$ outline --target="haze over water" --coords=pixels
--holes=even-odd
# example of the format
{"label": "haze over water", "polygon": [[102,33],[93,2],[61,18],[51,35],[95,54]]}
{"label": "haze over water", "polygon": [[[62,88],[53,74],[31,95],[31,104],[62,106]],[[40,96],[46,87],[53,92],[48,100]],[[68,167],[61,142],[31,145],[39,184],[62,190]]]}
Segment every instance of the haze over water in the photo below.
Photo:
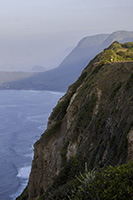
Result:
{"label": "haze over water", "polygon": [[132,21],[133,17],[133,0],[113,0],[109,1],[105,0],[56,0],[48,0],[50,1],[42,0],[1,0],[0,5],[0,71],[9,70],[18,70],[16,71],[25,70],[29,70],[35,66],[42,66],[47,70],[58,66],[60,63],[77,44],[79,40],[86,36],[104,33],[111,33],[118,30],[122,30],[133,31],[133,25]]}

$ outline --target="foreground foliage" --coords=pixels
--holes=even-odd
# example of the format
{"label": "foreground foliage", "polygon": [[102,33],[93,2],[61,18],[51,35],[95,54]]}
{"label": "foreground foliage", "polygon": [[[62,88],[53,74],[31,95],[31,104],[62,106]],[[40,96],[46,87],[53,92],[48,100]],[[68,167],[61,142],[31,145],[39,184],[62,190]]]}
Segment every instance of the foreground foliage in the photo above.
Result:
{"label": "foreground foliage", "polygon": [[[81,181],[81,185],[78,187],[78,191],[76,195],[72,196],[72,199],[76,199],[79,200],[84,199],[97,200],[101,199],[102,200],[122,200],[133,199],[133,163],[128,163],[130,164],[122,165],[118,167],[109,166],[106,170],[101,169],[100,171],[96,171],[95,174],[95,179],[90,172],[86,172],[83,178],[82,176],[80,180]],[[89,173],[90,175],[89,177],[88,175]]]}
{"label": "foreground foliage", "polygon": [[81,174],[73,180],[64,185],[54,192],[49,192],[49,194],[45,195],[40,198],[40,200],[61,200],[59,199],[66,200],[118,200],[132,200],[133,198],[133,162],[130,162],[130,163],[116,167],[110,166],[107,169],[93,170],[89,172],[86,167],[84,174]]}

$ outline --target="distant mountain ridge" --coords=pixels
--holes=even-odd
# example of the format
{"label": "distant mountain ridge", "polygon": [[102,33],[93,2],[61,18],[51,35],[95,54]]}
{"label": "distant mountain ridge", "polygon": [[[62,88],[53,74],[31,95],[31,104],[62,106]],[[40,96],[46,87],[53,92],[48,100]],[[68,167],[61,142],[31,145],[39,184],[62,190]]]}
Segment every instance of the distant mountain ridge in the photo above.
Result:
{"label": "distant mountain ridge", "polygon": [[79,76],[84,68],[89,62],[89,61],[99,53],[105,48],[106,48],[113,42],[117,40],[118,42],[122,43],[129,42],[133,41],[133,30],[132,32],[126,31],[117,31],[110,34],[101,34],[92,36],[88,36],[80,40],[76,47],[73,50],[61,63],[57,68],[44,72],[36,73],[32,75],[32,76],[28,78],[24,78],[16,81],[7,81],[7,82],[0,85],[0,89],[24,89],[29,90],[27,89],[38,90],[43,90],[62,91],[66,91],[69,85],[73,83]]}

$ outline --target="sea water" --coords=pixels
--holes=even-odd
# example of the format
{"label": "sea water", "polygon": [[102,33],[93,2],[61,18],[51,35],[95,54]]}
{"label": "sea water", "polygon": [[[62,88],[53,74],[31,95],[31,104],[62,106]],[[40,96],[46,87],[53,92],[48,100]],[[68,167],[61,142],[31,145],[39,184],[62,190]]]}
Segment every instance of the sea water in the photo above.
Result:
{"label": "sea water", "polygon": [[26,91],[10,90],[4,91],[0,91],[0,200],[15,200],[18,195],[22,192],[28,181],[29,176],[30,172],[33,155],[33,145],[40,137],[46,128],[48,118],[53,108],[57,102],[63,94],[63,93],[52,92],[48,91]]}

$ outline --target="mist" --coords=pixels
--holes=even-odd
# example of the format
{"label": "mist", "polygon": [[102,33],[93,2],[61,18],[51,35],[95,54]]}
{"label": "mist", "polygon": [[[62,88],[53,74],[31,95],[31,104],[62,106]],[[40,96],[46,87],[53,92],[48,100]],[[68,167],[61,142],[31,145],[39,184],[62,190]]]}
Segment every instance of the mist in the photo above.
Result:
{"label": "mist", "polygon": [[133,26],[132,20],[133,18],[133,0],[112,0],[111,2],[104,0],[99,1],[97,0],[53,0],[46,1],[38,0],[22,0],[19,1],[15,0],[5,0],[0,2],[0,22],[1,26],[0,29],[0,71],[30,71],[35,66],[43,66],[47,70],[57,67],[61,62],[77,44],[82,37],[103,33],[111,33],[117,30],[122,30],[133,31]]}

